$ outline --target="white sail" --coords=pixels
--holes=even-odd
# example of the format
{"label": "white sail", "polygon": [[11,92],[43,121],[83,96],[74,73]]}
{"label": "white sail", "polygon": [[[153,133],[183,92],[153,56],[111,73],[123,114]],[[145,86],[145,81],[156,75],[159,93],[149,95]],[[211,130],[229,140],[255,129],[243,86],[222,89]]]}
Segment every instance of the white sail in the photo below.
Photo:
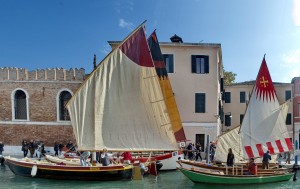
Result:
{"label": "white sail", "polygon": [[216,151],[215,158],[217,161],[226,162],[227,160],[228,149],[231,148],[235,158],[234,160],[235,162],[233,163],[242,163],[242,162],[244,159],[242,147],[241,138],[239,133],[240,127],[240,126],[237,127],[219,136],[217,139]]}
{"label": "white sail", "polygon": [[291,150],[292,146],[287,129],[285,123],[285,117],[282,112],[280,107],[278,101],[271,78],[266,64],[265,59],[263,59],[261,67],[257,77],[256,83],[247,108],[246,113],[243,120],[240,132],[243,146],[244,154],[245,159],[253,157],[261,157],[268,149],[272,155],[273,154],[279,153]]}
{"label": "white sail", "polygon": [[104,59],[85,81],[69,102],[67,106],[70,113],[73,129],[79,150],[83,150],[98,151],[106,148],[111,151],[143,151],[176,150],[178,149],[164,100],[159,83],[155,68],[149,51],[143,26],[140,26]]}

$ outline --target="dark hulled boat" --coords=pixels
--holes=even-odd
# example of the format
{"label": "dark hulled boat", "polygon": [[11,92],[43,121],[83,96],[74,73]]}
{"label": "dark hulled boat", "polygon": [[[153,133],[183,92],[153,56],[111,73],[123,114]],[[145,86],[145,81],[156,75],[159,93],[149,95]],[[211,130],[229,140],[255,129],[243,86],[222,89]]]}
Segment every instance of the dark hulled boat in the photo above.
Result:
{"label": "dark hulled boat", "polygon": [[29,177],[45,178],[52,179],[57,179],[80,180],[97,180],[101,181],[114,180],[130,180],[132,177],[132,166],[130,165],[125,166],[125,165],[100,166],[73,166],[59,165],[51,163],[39,161],[34,161],[27,159],[19,159],[7,157],[5,162],[14,174]]}

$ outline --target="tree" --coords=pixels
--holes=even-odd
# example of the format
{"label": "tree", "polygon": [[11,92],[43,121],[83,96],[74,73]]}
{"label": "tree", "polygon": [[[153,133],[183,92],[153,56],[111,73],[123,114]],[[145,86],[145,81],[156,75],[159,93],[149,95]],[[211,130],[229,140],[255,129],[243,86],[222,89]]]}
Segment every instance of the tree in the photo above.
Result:
{"label": "tree", "polygon": [[235,77],[238,75],[232,72],[229,72],[225,71],[224,67],[223,66],[223,71],[224,75],[223,80],[224,78],[224,83],[225,85],[229,85],[235,82]]}

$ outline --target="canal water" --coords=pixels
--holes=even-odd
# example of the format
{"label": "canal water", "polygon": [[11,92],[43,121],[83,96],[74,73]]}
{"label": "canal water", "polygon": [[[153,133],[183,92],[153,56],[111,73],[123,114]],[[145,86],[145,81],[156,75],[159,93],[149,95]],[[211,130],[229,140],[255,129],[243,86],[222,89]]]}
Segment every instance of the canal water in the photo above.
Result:
{"label": "canal water", "polygon": [[0,189],[120,189],[157,189],[155,188],[164,189],[180,189],[199,188],[218,189],[216,188],[225,189],[229,188],[232,189],[292,189],[300,188],[300,176],[296,182],[291,180],[286,182],[281,182],[268,184],[254,185],[229,185],[196,184],[185,177],[182,173],[178,171],[160,172],[159,177],[150,176],[146,176],[143,180],[121,181],[97,182],[99,181],[80,181],[58,180],[54,180],[34,178],[30,178],[18,176],[11,172],[7,166],[0,166]]}

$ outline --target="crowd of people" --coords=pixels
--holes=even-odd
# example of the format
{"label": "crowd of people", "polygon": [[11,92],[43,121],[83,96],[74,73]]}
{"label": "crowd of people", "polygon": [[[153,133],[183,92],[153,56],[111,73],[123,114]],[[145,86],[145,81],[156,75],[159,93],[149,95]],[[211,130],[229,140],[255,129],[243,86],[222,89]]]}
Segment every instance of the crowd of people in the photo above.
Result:
{"label": "crowd of people", "polygon": [[205,157],[204,159],[207,159],[208,156],[211,162],[214,161],[215,152],[216,148],[216,144],[214,142],[210,142],[210,144],[208,148],[205,148],[205,151],[202,147],[200,143],[196,143],[196,145],[193,143],[189,143],[187,147],[184,149],[183,150],[185,157],[185,159],[193,160],[197,161],[201,161],[203,160],[202,155],[201,157],[201,152],[205,152]]}
{"label": "crowd of people", "polygon": [[[26,157],[34,158],[35,157],[40,159],[46,153],[45,148],[44,142],[42,141],[31,140],[28,142],[27,140],[23,140],[22,143],[21,151],[23,151],[23,156]],[[57,142],[57,140],[54,144],[54,156],[58,156],[62,154],[63,148],[66,147],[66,151],[72,152],[76,152],[75,146],[73,144],[71,140],[66,144],[66,146],[62,143],[64,142]],[[1,149],[1,144],[0,146],[0,151]],[[1,151],[0,153],[2,153]],[[29,156],[28,154],[29,152]]]}

